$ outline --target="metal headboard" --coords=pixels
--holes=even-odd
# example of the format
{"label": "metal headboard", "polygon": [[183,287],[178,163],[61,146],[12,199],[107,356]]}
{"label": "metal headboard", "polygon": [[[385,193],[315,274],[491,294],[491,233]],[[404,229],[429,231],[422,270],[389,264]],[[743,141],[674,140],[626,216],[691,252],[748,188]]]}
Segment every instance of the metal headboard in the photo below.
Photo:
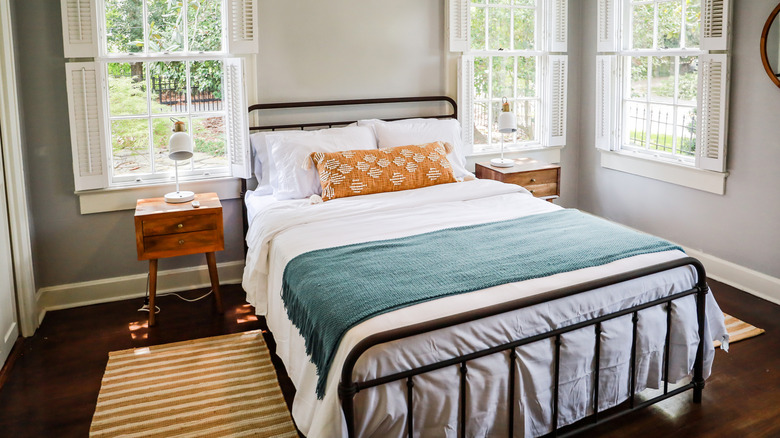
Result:
{"label": "metal headboard", "polygon": [[[421,96],[418,97],[378,98],[370,99],[357,99],[322,101],[309,101],[254,104],[247,109],[249,113],[271,110],[282,110],[304,108],[377,105],[388,105],[406,103],[418,103],[435,102],[448,103],[453,110],[449,113],[424,117],[442,119],[457,118],[457,104],[454,99],[447,96]],[[308,123],[250,126],[249,131],[270,131],[282,129],[294,129],[321,128],[348,125],[357,121],[355,120],[347,121],[318,122]],[[248,230],[248,222],[246,205],[244,198],[247,188],[246,179],[241,179],[241,197],[243,224],[244,246],[244,256],[247,254],[246,237]],[[406,117],[386,118],[383,120],[390,121],[407,119],[420,116],[416,115]]]}

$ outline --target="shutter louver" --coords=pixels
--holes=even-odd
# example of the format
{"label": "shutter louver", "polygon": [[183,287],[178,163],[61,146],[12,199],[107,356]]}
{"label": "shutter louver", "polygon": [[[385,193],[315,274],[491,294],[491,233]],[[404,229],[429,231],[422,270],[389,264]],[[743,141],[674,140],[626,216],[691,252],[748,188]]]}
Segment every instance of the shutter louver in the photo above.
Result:
{"label": "shutter louver", "polygon": [[696,166],[702,169],[720,172],[725,172],[726,154],[726,140],[728,104],[728,56],[724,54],[706,54],[700,56],[699,101],[700,106],[698,110],[699,114],[698,130],[696,150]]}
{"label": "shutter louver", "polygon": [[617,4],[617,0],[598,0],[598,25],[597,52],[615,52],[619,49],[618,44],[617,31],[618,25]]}
{"label": "shutter louver", "polygon": [[601,55],[597,57],[596,91],[596,113],[595,117],[596,121],[595,144],[596,148],[603,150],[614,150],[616,145],[614,141],[613,130],[614,110],[615,106],[612,83],[613,81],[613,65],[616,61],[615,55]]}
{"label": "shutter louver", "polygon": [[252,167],[251,152],[249,145],[249,137],[248,108],[244,83],[243,59],[237,58],[230,58],[225,60],[225,69],[224,78],[226,97],[228,150],[232,176],[247,179],[252,178],[251,165]]}
{"label": "shutter louver", "polygon": [[102,76],[96,63],[90,62],[83,63],[66,63],[67,86],[69,99],[69,112],[72,152],[74,158],[73,167],[76,191],[103,188],[107,186],[108,178],[108,171],[106,162],[104,158],[105,142],[105,133],[103,119],[103,106],[100,88],[102,81]]}
{"label": "shutter louver", "polygon": [[548,75],[550,78],[550,92],[548,101],[549,109],[549,136],[547,146],[562,146],[566,144],[566,124],[567,102],[567,70],[568,60],[566,55],[549,55]]}
{"label": "shutter louver", "polygon": [[567,39],[568,33],[567,29],[568,19],[568,0],[553,0],[552,4],[551,23],[551,29],[550,50],[553,52],[567,52]]}
{"label": "shutter louver", "polygon": [[229,10],[227,14],[228,22],[228,51],[232,54],[252,54],[258,52],[259,44],[257,37],[258,32],[256,28],[257,20],[257,7],[256,0],[228,0],[228,6]]}
{"label": "shutter louver", "polygon": [[701,15],[702,25],[701,46],[702,50],[728,50],[729,46],[730,0],[702,0],[702,11]]}
{"label": "shutter louver", "polygon": [[474,140],[473,96],[474,90],[474,61],[473,57],[464,55],[460,59],[459,65],[458,94],[458,118],[460,122],[462,142],[465,149],[464,154],[469,155],[473,152]]}
{"label": "shutter louver", "polygon": [[97,33],[97,23],[96,12],[93,0],[61,0],[61,7],[64,57],[69,58],[89,58],[98,56]]}
{"label": "shutter louver", "polygon": [[451,52],[467,52],[469,49],[469,0],[449,0],[448,5],[449,50]]}

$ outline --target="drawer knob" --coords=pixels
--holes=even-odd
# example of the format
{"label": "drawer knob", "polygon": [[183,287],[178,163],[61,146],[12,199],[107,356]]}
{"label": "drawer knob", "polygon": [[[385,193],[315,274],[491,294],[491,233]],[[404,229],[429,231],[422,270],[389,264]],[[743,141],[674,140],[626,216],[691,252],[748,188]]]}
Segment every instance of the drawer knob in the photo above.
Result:
{"label": "drawer knob", "polygon": [[177,242],[181,245],[185,243],[186,242],[182,239]]}
{"label": "drawer knob", "polygon": [[181,223],[177,225],[177,229],[178,227],[179,229],[183,228],[183,223],[182,225]]}
{"label": "drawer knob", "polygon": [[531,178],[530,181],[530,182],[534,183],[532,182],[536,182],[536,179],[535,178]]}

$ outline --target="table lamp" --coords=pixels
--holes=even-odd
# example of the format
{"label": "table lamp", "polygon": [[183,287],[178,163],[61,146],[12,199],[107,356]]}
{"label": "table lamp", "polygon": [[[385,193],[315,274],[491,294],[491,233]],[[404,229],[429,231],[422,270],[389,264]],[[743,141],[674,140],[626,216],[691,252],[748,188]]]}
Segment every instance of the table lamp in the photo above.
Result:
{"label": "table lamp", "polygon": [[502,110],[498,117],[498,130],[501,135],[501,157],[497,158],[491,159],[491,165],[497,167],[511,167],[515,164],[512,159],[504,158],[504,133],[511,133],[517,131],[517,124],[515,115],[509,108],[509,104],[506,97],[503,97]]}
{"label": "table lamp", "polygon": [[169,158],[175,162],[175,171],[176,191],[165,195],[165,201],[169,203],[181,203],[190,201],[194,199],[194,193],[190,191],[179,191],[178,164],[179,161],[190,159],[193,155],[191,139],[185,128],[184,122],[172,118],[174,122],[173,133],[169,142]]}

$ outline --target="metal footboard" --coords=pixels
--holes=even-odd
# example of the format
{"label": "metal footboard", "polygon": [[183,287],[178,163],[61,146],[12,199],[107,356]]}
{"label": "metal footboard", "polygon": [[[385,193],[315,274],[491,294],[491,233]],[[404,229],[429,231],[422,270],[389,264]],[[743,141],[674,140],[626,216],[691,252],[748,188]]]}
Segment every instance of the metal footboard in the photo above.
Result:
{"label": "metal footboard", "polygon": [[[647,406],[692,389],[694,403],[700,403],[704,386],[703,371],[705,302],[708,290],[704,266],[696,259],[687,257],[620,274],[468,312],[374,334],[361,341],[350,351],[342,368],[341,379],[338,389],[349,437],[355,437],[354,398],[358,391],[401,380],[406,380],[407,414],[407,429],[409,438],[414,437],[414,377],[426,373],[446,367],[454,366],[458,367],[460,379],[458,415],[459,436],[466,437],[467,413],[467,384],[468,362],[481,357],[508,351],[510,369],[507,395],[509,437],[514,436],[514,420],[516,369],[515,364],[516,348],[545,339],[554,338],[554,385],[552,415],[552,436],[570,436]],[[643,304],[568,326],[453,358],[366,381],[357,381],[353,379],[354,368],[361,355],[373,346],[504,313],[603,287],[688,265],[693,266],[697,274],[697,284],[691,289],[677,293]],[[595,344],[595,383],[593,393],[593,413],[561,432],[558,422],[559,409],[559,380],[561,335],[589,326],[594,326]],[[604,416],[599,412],[599,371],[602,323],[628,314],[632,315],[632,332],[631,355],[629,368],[630,390],[627,409]],[[666,315],[666,332],[663,365],[663,394],[640,402],[636,400],[636,369],[637,327],[640,310],[665,304]],[[672,301],[696,294],[696,303],[699,341],[694,366],[692,382],[670,390],[668,386]]]}

